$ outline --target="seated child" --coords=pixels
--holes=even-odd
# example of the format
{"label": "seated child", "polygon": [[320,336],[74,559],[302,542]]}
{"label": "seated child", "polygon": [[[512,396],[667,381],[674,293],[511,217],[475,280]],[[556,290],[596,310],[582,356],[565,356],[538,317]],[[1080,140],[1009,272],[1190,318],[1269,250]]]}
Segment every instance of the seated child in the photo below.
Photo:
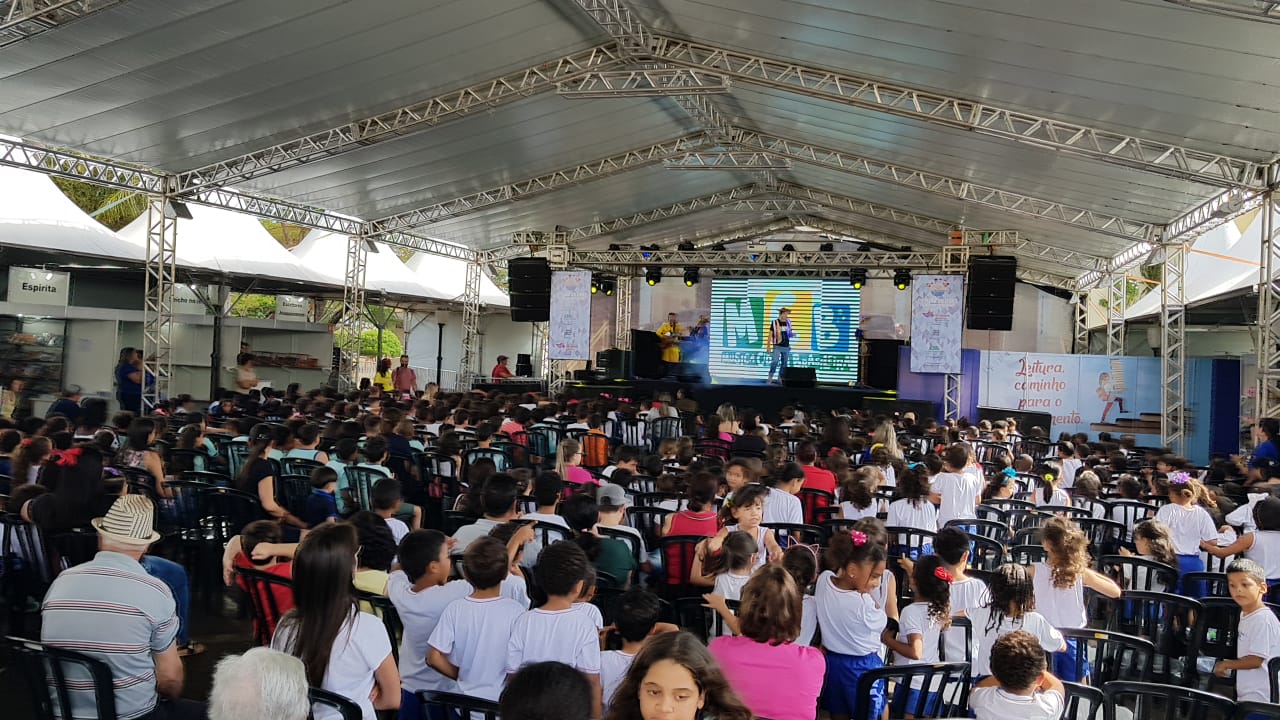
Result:
{"label": "seated child", "polygon": [[[391,532],[397,546],[410,530],[409,526],[403,521],[396,517],[402,504],[401,489],[400,482],[392,478],[386,478],[379,481],[374,485],[371,496],[371,501],[375,514],[384,519]],[[420,509],[414,506],[413,513],[414,528],[416,529],[420,520]]]}
{"label": "seated child", "polygon": [[332,467],[324,466],[313,470],[310,476],[312,491],[308,496],[304,504],[301,519],[311,528],[315,527],[338,517],[338,508],[336,498],[336,494],[338,482],[338,474]]}
{"label": "seated child", "polygon": [[1251,560],[1238,558],[1226,568],[1231,596],[1241,608],[1238,632],[1237,660],[1220,660],[1213,669],[1216,676],[1227,677],[1232,670],[1236,671],[1236,701],[1253,701],[1265,703],[1270,702],[1270,684],[1268,665],[1270,659],[1280,656],[1280,621],[1264,603],[1264,597],[1267,591],[1267,578],[1262,566]]}
{"label": "seated child", "polygon": [[970,706],[978,720],[1007,720],[1012,717],[1021,720],[1056,720],[1061,717],[1065,706],[1065,689],[1061,681],[1048,672],[1046,657],[1039,640],[1029,632],[1018,630],[1000,636],[992,648],[990,662],[993,675],[978,683],[971,692]]}
{"label": "seated child", "polygon": [[614,624],[615,632],[621,637],[623,644],[621,649],[601,652],[600,679],[604,702],[607,707],[614,693],[622,682],[635,656],[643,646],[648,637],[659,632],[679,629],[668,623],[659,623],[658,619],[662,611],[660,599],[652,592],[634,587],[619,598],[617,617]]}
{"label": "seated child", "polygon": [[[281,544],[281,526],[276,522],[269,520],[257,520],[246,525],[239,536],[228,543],[228,553],[232,550],[233,542],[237,547],[232,563],[234,568],[258,570],[292,581],[292,557],[296,544]],[[268,627],[263,635],[260,628],[255,628],[255,634],[271,638],[280,617],[294,607],[292,588],[271,583],[270,588],[272,597],[256,596],[252,601],[263,609]],[[244,576],[237,576],[237,584],[247,594],[252,592],[249,584]]]}

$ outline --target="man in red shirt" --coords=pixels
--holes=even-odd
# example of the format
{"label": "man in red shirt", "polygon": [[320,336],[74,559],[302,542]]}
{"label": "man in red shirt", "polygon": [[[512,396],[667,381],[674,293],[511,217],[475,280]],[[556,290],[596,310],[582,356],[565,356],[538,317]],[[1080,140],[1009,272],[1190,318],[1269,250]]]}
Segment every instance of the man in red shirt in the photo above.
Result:
{"label": "man in red shirt", "polygon": [[392,381],[395,392],[399,394],[412,394],[416,392],[417,388],[416,374],[414,370],[409,367],[409,355],[400,355],[400,366],[392,372]]}
{"label": "man in red shirt", "polygon": [[509,358],[504,355],[497,356],[497,363],[492,370],[491,375],[494,379],[505,379],[513,377],[513,374],[507,366]]}
{"label": "man in red shirt", "polygon": [[836,479],[833,473],[825,469],[816,466],[817,454],[816,446],[811,441],[805,441],[798,445],[795,452],[795,459],[803,468],[805,475],[805,481],[803,487],[807,489],[818,489],[834,494],[836,486]]}

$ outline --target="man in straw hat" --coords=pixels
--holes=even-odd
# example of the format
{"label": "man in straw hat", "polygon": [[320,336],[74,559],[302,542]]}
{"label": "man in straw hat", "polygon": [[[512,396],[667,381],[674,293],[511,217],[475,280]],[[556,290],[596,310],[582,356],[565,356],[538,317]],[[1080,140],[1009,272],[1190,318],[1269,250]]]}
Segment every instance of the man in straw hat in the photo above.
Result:
{"label": "man in straw hat", "polygon": [[[118,497],[105,515],[90,521],[99,534],[99,551],[93,560],[63,571],[52,584],[43,602],[41,640],[48,645],[82,653],[106,663],[112,671],[117,717],[121,720],[186,720],[206,717],[203,704],[180,699],[185,676],[176,642],[179,622],[172,593],[164,583],[148,574],[140,562],[148,547],[161,537],[154,529],[154,506],[146,496],[132,494]],[[91,716],[92,693],[75,683],[68,683],[75,716]]]}

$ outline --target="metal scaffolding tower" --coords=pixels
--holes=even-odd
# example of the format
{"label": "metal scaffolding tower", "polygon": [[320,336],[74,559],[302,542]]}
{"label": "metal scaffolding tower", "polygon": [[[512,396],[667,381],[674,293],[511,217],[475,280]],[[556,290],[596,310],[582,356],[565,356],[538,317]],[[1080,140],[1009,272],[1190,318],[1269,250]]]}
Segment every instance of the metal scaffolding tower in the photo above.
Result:
{"label": "metal scaffolding tower", "polygon": [[1163,243],[1163,282],[1161,288],[1161,432],[1162,444],[1177,454],[1184,453],[1187,422],[1185,367],[1185,263],[1187,252],[1186,244],[1181,238]]}
{"label": "metal scaffolding tower", "polygon": [[1127,289],[1128,281],[1126,273],[1121,272],[1109,275],[1106,280],[1107,298],[1106,354],[1110,356],[1125,355],[1125,313],[1127,309]]}
{"label": "metal scaffolding tower", "polygon": [[1280,321],[1280,292],[1275,275],[1280,269],[1280,242],[1277,242],[1274,216],[1276,209],[1274,192],[1267,192],[1264,197],[1261,220],[1262,224],[1260,270],[1258,289],[1256,418],[1280,417],[1280,348],[1277,344],[1278,340],[1277,325]]}
{"label": "metal scaffolding tower", "polygon": [[342,315],[336,333],[340,354],[338,373],[338,384],[340,389],[348,391],[358,386],[358,371],[362,329],[365,312],[365,284],[368,250],[365,237],[352,234],[349,238],[345,268]]}
{"label": "metal scaffolding tower", "polygon": [[1074,336],[1072,348],[1072,354],[1087,354],[1089,350],[1090,333],[1088,323],[1088,307],[1089,293],[1084,291],[1074,293],[1073,314],[1073,320]]}
{"label": "metal scaffolding tower", "polygon": [[[147,412],[162,398],[167,396],[172,372],[172,347],[173,299],[176,265],[177,222],[180,211],[190,217],[183,207],[174,203],[168,195],[148,196],[147,241],[145,255],[145,291],[143,322],[143,357],[144,361],[143,408],[130,408],[130,410]],[[148,376],[154,378],[151,383],[146,382]]]}
{"label": "metal scaffolding tower", "polygon": [[483,269],[481,260],[473,260],[466,264],[464,292],[462,299],[463,304],[462,321],[463,345],[457,378],[458,390],[465,392],[470,389],[477,372],[480,350],[479,326],[481,305],[480,300],[481,277]]}
{"label": "metal scaffolding tower", "polygon": [[623,350],[631,350],[631,339],[630,330],[632,326],[632,293],[636,279],[628,275],[619,275],[616,279],[615,297],[616,301],[616,306],[614,336],[614,347]]}

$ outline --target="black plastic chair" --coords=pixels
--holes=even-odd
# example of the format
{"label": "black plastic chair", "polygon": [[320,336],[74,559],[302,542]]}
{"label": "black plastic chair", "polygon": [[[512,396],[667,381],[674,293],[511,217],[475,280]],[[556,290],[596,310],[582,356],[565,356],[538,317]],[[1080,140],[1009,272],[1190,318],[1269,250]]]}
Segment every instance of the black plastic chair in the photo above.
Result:
{"label": "black plastic chair", "polygon": [[572,537],[572,532],[565,527],[554,523],[539,521],[533,527],[536,539],[541,543],[541,547],[545,548],[557,542],[570,540]]}
{"label": "black plastic chair", "polygon": [[786,523],[764,523],[763,526],[772,530],[779,545],[784,549],[796,544],[821,545],[825,543],[827,536],[820,526]]}
{"label": "black plastic chair", "polygon": [[1038,562],[1042,562],[1046,560],[1047,554],[1042,545],[1036,544],[1020,544],[1018,545],[1011,545],[1007,550],[1007,558],[1008,562],[1023,565],[1028,565]]}
{"label": "black plastic chair", "polygon": [[446,510],[443,514],[443,533],[449,536],[453,536],[462,527],[472,523],[477,519],[474,515],[462,511]]}
{"label": "black plastic chair", "polygon": [[[733,634],[727,628],[722,616],[715,610],[706,606],[702,596],[677,598],[674,604],[679,627],[696,635],[704,644],[717,637]],[[726,600],[726,605],[736,616],[741,602],[734,600]]]}
{"label": "black plastic chair", "polygon": [[1176,590],[1179,576],[1177,568],[1158,562],[1135,556],[1113,555],[1105,555],[1098,559],[1098,570],[1114,579],[1122,589],[1169,593]]}
{"label": "black plastic chair", "polygon": [[1280,704],[1276,704],[1253,701],[1236,702],[1235,712],[1231,720],[1280,720]]}
{"label": "black plastic chair", "polygon": [[490,447],[488,448],[473,448],[463,453],[462,458],[464,466],[468,467],[477,461],[483,459],[492,461],[497,472],[505,472],[513,467],[512,457],[505,451],[499,448]]}
{"label": "black plastic chair", "polygon": [[612,538],[627,543],[634,557],[641,558],[644,554],[641,546],[642,540],[633,533],[627,531],[616,527],[611,527],[598,525],[595,530],[604,537]]}
{"label": "black plastic chair", "polygon": [[[973,625],[968,617],[952,617],[950,629],[939,634],[939,657],[942,662],[960,662],[971,663],[973,646]],[[947,654],[948,638],[958,634],[963,634],[964,657],[948,658]]]}
{"label": "black plastic chair", "polygon": [[303,458],[294,458],[286,457],[281,459],[281,474],[310,476],[313,471],[325,465],[317,461]]}
{"label": "black plastic chair", "polygon": [[684,422],[678,417],[660,417],[648,423],[648,434],[652,451],[656,452],[661,441],[665,439],[679,439],[684,433]]}
{"label": "black plastic chair", "polygon": [[659,546],[666,575],[665,582],[659,586],[659,593],[670,599],[688,596],[699,592],[699,588],[694,588],[689,580],[697,545],[707,538],[703,536],[678,535],[662,538]]}
{"label": "black plastic chair", "polygon": [[1035,510],[1020,510],[1010,511],[1007,516],[1007,521],[1010,527],[1014,532],[1014,537],[1010,539],[1010,544],[1030,544],[1018,542],[1018,533],[1035,531],[1035,542],[1039,542],[1039,529],[1044,522],[1053,517],[1053,515]]}
{"label": "black plastic chair", "polygon": [[[873,687],[878,683],[884,687],[889,718],[900,718],[909,714],[916,718],[946,718],[967,716],[969,691],[971,683],[969,663],[954,662],[950,663],[924,663],[885,667],[867,671],[859,677],[854,708],[851,714],[853,718],[871,718],[871,700]],[[921,691],[915,693],[915,702],[910,702],[914,685],[919,685]]]}
{"label": "black plastic chair", "polygon": [[[1201,599],[1203,610],[1197,614],[1194,632],[1194,640],[1198,657],[1210,657],[1215,661],[1227,659],[1236,659],[1238,655],[1238,632],[1241,613],[1240,607],[1233,599],[1220,597],[1209,597]],[[1219,678],[1211,672],[1201,673],[1197,671],[1197,684],[1201,689],[1214,690],[1222,686],[1229,687],[1234,686],[1234,677],[1229,679]]]}
{"label": "black plastic chair", "polygon": [[202,499],[205,516],[201,519],[201,526],[207,540],[224,545],[234,536],[240,533],[244,526],[265,516],[257,496],[230,488],[212,487],[203,489]]}
{"label": "black plastic chair", "polygon": [[[83,699],[91,696],[95,720],[117,720],[112,671],[105,662],[78,652],[48,646],[36,641],[14,637],[5,637],[6,642],[14,656],[16,666],[26,682],[32,706],[35,711],[34,720],[58,720],[72,717],[72,691],[81,701],[77,709],[83,714]],[[82,714],[74,717],[86,717]]]}
{"label": "black plastic chair", "polygon": [[9,630],[14,633],[25,627],[25,621],[30,614],[39,615],[38,609],[31,613],[27,612],[29,600],[40,601],[58,572],[44,534],[38,526],[26,522],[17,514],[9,513],[0,517],[0,591],[9,610]]}
{"label": "black plastic chair", "polygon": [[970,535],[970,557],[969,564],[976,569],[988,571],[993,571],[1006,561],[1006,548],[996,540],[980,535]]}
{"label": "black plastic chair", "polygon": [[470,718],[470,720],[498,720],[498,712],[499,708],[498,703],[453,693],[433,691],[419,691],[417,695],[425,710],[429,708],[435,708],[441,713],[440,717],[453,718]]}
{"label": "black plastic chair", "polygon": [[831,508],[836,505],[834,493],[814,488],[802,488],[797,496],[801,501],[805,523],[811,525],[819,525],[821,521],[820,510]]}
{"label": "black plastic chair", "polygon": [[347,466],[345,471],[348,482],[348,486],[351,497],[359,509],[372,511],[372,492],[376,483],[389,477],[376,469],[353,466]]}
{"label": "black plastic chair", "polygon": [[1152,642],[1156,650],[1151,677],[1158,682],[1190,683],[1195,677],[1194,659],[1199,655],[1195,629],[1196,620],[1204,611],[1204,605],[1198,601],[1174,594],[1126,590],[1113,604],[1109,630],[1140,637]]}
{"label": "black plastic chair", "polygon": [[1270,681],[1270,703],[1280,703],[1280,657],[1269,659],[1268,666],[1268,673]]}
{"label": "black plastic chair", "polygon": [[[1000,520],[979,519],[955,519],[946,523],[946,527],[957,527],[972,536],[977,536],[987,538],[1000,545],[1007,545],[1012,536],[1012,531],[1007,524]],[[998,511],[995,507],[989,509]]]}
{"label": "black plastic chair", "polygon": [[276,478],[276,486],[281,504],[296,516],[300,516],[312,489],[309,475],[283,474]]}
{"label": "black plastic chair", "polygon": [[253,632],[255,645],[266,646],[270,644],[277,624],[282,616],[276,594],[277,589],[287,589],[291,596],[293,589],[292,582],[277,575],[260,570],[245,568],[236,568],[236,574],[242,578],[253,617]]}
{"label": "black plastic chair", "polygon": [[888,541],[888,554],[892,557],[908,557],[913,559],[921,555],[930,554],[923,549],[927,546],[931,546],[936,533],[917,528],[901,526],[890,526],[885,528]]}
{"label": "black plastic chair", "polygon": [[1141,521],[1154,518],[1158,508],[1151,504],[1138,500],[1117,499],[1108,501],[1110,511],[1108,518],[1119,522],[1126,527],[1126,539],[1131,537],[1133,527]]}
{"label": "black plastic chair", "polygon": [[1064,629],[1059,630],[1068,641],[1068,649],[1074,653],[1075,667],[1083,668],[1087,659],[1090,670],[1086,683],[1097,688],[1108,682],[1119,680],[1149,681],[1155,648],[1152,642],[1143,638],[1112,632],[1088,629]]}
{"label": "black plastic chair", "polygon": [[644,507],[646,508],[637,507],[626,510],[626,522],[633,528],[639,531],[644,539],[646,547],[652,548],[657,547],[660,541],[659,534],[667,516],[673,512],[664,508]]}
{"label": "black plastic chair", "polygon": [[313,707],[320,707],[335,711],[339,714],[341,720],[362,720],[363,716],[362,710],[358,704],[343,696],[318,688],[310,687],[308,691],[308,698]]}
{"label": "black plastic chair", "polygon": [[1042,545],[1041,533],[1039,525],[1032,527],[1027,527],[1016,530],[1010,540],[1007,544],[1011,546],[1026,545]]}
{"label": "black plastic chair", "polygon": [[357,600],[370,605],[373,614],[381,619],[387,632],[391,644],[393,657],[398,665],[399,651],[404,630],[404,625],[393,602],[386,596],[364,591],[356,590]]}
{"label": "black plastic chair", "polygon": [[219,449],[225,454],[227,460],[228,476],[234,478],[238,476],[242,467],[247,460],[248,456],[249,444],[245,441],[230,440],[223,443]]}
{"label": "black plastic chair", "polygon": [[1198,599],[1215,598],[1230,598],[1228,575],[1224,572],[1190,572],[1182,575],[1181,579],[1184,587],[1200,587],[1201,591]]}
{"label": "black plastic chair", "polygon": [[1065,705],[1062,717],[1074,720],[1100,720],[1104,712],[1105,697],[1101,689],[1082,684],[1064,681],[1065,699]]}
{"label": "black plastic chair", "polygon": [[858,521],[852,519],[834,518],[831,518],[820,521],[819,525],[823,530],[828,539],[838,534],[847,534],[852,531]]}
{"label": "black plastic chair", "polygon": [[1122,523],[1105,519],[1100,519],[1091,516],[1075,518],[1075,523],[1085,534],[1089,538],[1090,546],[1090,553],[1095,557],[1116,554],[1124,543],[1126,538],[1127,529]]}
{"label": "black plastic chair", "polygon": [[1105,720],[1117,720],[1116,708],[1123,707],[1129,709],[1134,719],[1163,718],[1170,720],[1230,720],[1236,704],[1222,695],[1171,685],[1143,682],[1117,681],[1108,684],[1103,688]]}
{"label": "black plastic chair", "polygon": [[677,504],[677,508],[681,506],[683,498],[679,493],[661,492],[637,492],[633,495],[635,507],[659,507],[660,503],[673,501]]}

